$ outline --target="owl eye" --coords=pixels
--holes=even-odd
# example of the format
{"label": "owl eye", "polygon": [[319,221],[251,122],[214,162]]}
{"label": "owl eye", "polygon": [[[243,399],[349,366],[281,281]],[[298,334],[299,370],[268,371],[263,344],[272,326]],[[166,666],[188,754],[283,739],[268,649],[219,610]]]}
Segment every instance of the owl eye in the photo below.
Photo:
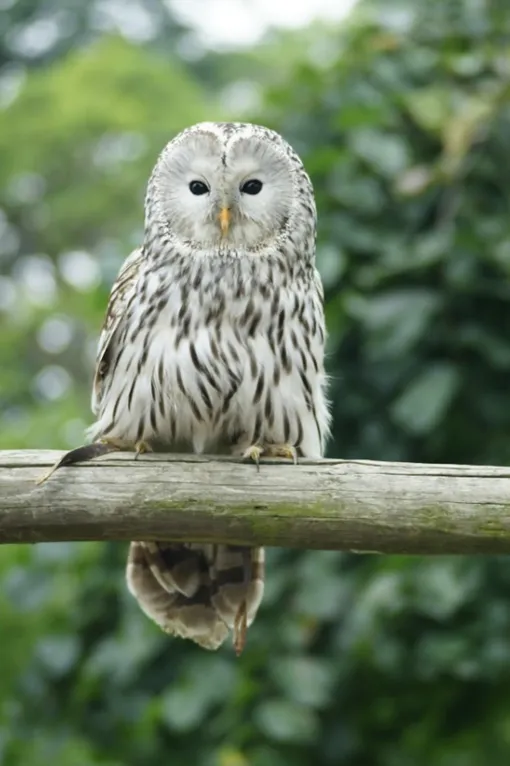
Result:
{"label": "owl eye", "polygon": [[205,183],[201,181],[197,180],[190,181],[189,188],[191,193],[197,196],[205,194],[209,192],[209,189]]}
{"label": "owl eye", "polygon": [[257,179],[250,179],[244,183],[241,187],[241,192],[252,195],[257,195],[261,190],[263,185],[261,181]]}

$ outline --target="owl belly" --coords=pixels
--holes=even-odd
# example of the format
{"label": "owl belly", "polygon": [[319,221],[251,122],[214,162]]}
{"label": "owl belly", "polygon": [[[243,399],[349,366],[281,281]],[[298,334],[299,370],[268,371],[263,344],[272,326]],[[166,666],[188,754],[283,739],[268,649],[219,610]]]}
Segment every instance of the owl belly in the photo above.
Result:
{"label": "owl belly", "polygon": [[[94,430],[94,435],[125,440],[133,444],[139,441],[198,452],[242,451],[253,443],[291,444],[301,448],[304,455],[320,456],[321,446],[313,402],[305,390],[298,365],[287,358],[283,360],[264,334],[244,338],[239,330],[226,324],[195,328],[188,338],[168,326],[153,329],[145,344],[146,354],[137,354],[134,347],[126,347],[118,362],[108,394],[104,397],[102,412]],[[312,389],[317,387],[312,381],[307,384]]]}

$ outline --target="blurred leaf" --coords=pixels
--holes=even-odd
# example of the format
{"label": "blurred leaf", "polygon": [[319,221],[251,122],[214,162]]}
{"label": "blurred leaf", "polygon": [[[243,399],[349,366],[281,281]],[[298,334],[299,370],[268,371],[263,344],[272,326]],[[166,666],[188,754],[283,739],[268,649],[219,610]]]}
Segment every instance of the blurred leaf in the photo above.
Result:
{"label": "blurred leaf", "polygon": [[295,702],[313,707],[321,707],[328,702],[331,690],[334,683],[334,675],[332,667],[325,661],[310,657],[278,658],[275,664],[275,677],[284,693]]}
{"label": "blurred leaf", "polygon": [[440,134],[451,116],[453,108],[452,101],[452,93],[450,89],[433,85],[406,93],[404,97],[404,103],[411,115],[416,121],[421,128],[436,134]]}
{"label": "blurred leaf", "polygon": [[255,718],[263,733],[272,740],[302,743],[311,742],[317,733],[317,722],[312,712],[306,708],[288,701],[275,699],[266,701],[259,705],[255,713]]}
{"label": "blurred leaf", "polygon": [[442,363],[431,367],[412,382],[395,402],[392,408],[392,414],[396,421],[411,432],[419,434],[432,430],[440,421],[458,389],[460,382],[459,372],[454,366],[447,363]]}
{"label": "blurred leaf", "polygon": [[476,139],[481,137],[480,132],[499,104],[501,96],[496,94],[472,97],[464,101],[457,113],[446,122],[443,129],[443,139],[444,147],[442,165],[445,172],[450,175],[454,175],[462,164],[471,146]]}
{"label": "blurred leaf", "polygon": [[407,167],[409,160],[409,155],[403,138],[396,135],[387,134],[369,129],[355,131],[350,143],[352,149],[359,157],[372,166],[377,173],[391,178],[400,173]]}
{"label": "blurred leaf", "polygon": [[370,349],[372,354],[385,357],[400,356],[414,346],[427,330],[440,305],[440,296],[424,289],[418,290],[401,290],[379,294],[367,300],[363,299],[351,302],[349,308],[351,312],[358,316],[371,335],[370,340]]}

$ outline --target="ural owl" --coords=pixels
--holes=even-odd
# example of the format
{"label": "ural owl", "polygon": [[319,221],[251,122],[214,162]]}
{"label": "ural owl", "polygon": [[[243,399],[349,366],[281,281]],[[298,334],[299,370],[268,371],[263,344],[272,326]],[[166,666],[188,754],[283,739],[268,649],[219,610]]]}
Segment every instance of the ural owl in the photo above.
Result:
{"label": "ural owl", "polygon": [[[258,462],[260,456],[322,457],[329,426],[323,360],[325,336],[322,283],[315,267],[316,212],[312,184],[298,156],[276,132],[251,124],[201,123],[183,131],[164,148],[149,179],[145,207],[145,233],[142,246],[127,258],[112,289],[98,351],[92,405],[97,420],[87,433],[94,443],[139,452],[155,449],[199,453],[228,453]],[[203,647],[216,650],[233,629],[235,650],[241,651],[247,627],[252,623],[263,596],[264,549],[235,546],[132,541],[127,564],[127,584],[143,611],[168,633],[191,639]]]}

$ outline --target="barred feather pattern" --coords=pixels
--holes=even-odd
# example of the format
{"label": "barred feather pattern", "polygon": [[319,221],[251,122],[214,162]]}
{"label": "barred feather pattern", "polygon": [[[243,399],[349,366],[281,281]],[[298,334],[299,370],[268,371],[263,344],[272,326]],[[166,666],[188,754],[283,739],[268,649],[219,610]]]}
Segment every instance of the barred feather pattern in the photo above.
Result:
{"label": "barred feather pattern", "polygon": [[[146,196],[144,244],[125,261],[112,290],[98,351],[92,406],[97,418],[89,433],[94,440],[107,439],[132,449],[141,442],[154,449],[243,455],[253,444],[270,451],[272,445],[291,445],[301,457],[321,457],[329,429],[329,412],[325,393],[324,352],[325,334],[322,285],[315,264],[316,213],[312,186],[298,156],[278,134],[256,125],[204,123],[185,130],[164,149],[150,179]],[[252,623],[263,596],[264,556],[263,548],[136,541],[130,545],[126,583],[145,613],[168,633],[191,639],[207,649],[217,649],[235,625],[240,606],[245,603],[247,626]],[[180,236],[165,203],[166,173],[182,146],[202,135],[212,142],[226,165],[231,148],[239,139],[273,147],[269,149],[286,162],[292,185],[291,203],[285,217],[277,222],[273,234],[248,247],[240,239],[201,244]],[[242,230],[243,219],[233,223]]]}

